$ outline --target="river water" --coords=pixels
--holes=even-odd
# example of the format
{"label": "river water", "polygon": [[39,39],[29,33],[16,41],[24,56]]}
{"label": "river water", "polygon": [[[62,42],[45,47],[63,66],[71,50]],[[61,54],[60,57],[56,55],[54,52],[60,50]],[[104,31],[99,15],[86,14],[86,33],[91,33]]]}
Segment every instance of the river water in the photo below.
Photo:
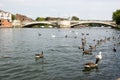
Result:
{"label": "river water", "polygon": [[[115,80],[119,78],[120,78],[120,44],[119,46],[120,39],[118,39],[120,32],[119,30],[103,27],[94,27],[90,28],[88,27],[86,28],[74,28],[70,29],[44,28],[1,28],[0,31],[0,80]],[[78,48],[81,44],[81,38],[86,38],[87,42],[85,49],[86,48],[87,50],[89,45],[94,45],[96,42],[96,40],[104,39],[105,38],[110,37],[109,41],[104,42],[96,47],[96,50],[94,50],[92,55],[84,55],[83,57],[82,50],[78,49]],[[83,71],[84,69],[84,64],[91,61],[91,62],[95,62],[95,54],[96,56],[100,50],[102,53],[102,60],[99,62],[98,69],[93,69],[89,71]],[[40,53],[43,51],[44,53],[44,58],[42,58],[36,61],[35,58],[35,54]],[[113,48],[114,44],[118,44],[115,46],[117,50],[117,52],[113,52]],[[81,33],[85,33],[82,36]],[[67,35],[67,37],[64,36]],[[114,40],[113,38],[114,35]]]}

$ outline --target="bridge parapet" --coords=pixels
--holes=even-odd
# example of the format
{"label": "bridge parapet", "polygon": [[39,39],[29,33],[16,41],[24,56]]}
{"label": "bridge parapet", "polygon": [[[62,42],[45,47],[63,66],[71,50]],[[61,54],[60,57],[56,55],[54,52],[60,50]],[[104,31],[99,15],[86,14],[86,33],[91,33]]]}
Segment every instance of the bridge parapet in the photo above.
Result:
{"label": "bridge parapet", "polygon": [[65,21],[60,21],[58,22],[58,26],[61,28],[70,28],[70,21],[64,20]]}
{"label": "bridge parapet", "polygon": [[71,24],[72,27],[78,25],[82,24],[91,23],[104,24],[109,26],[116,27],[116,23],[112,21],[107,21],[95,20],[84,20],[86,21],[83,20],[81,21],[74,21],[70,23],[74,23],[76,24]]}
{"label": "bridge parapet", "polygon": [[79,24],[93,23],[103,24],[108,25],[114,27],[116,26],[116,23],[112,21],[109,21],[105,20],[107,21],[97,20],[87,20],[73,21],[65,20],[63,21],[38,21],[30,22],[26,22],[22,25],[24,26],[38,24],[51,24],[52,25],[57,24],[60,28],[64,28],[62,27],[66,28],[70,28],[72,26],[81,25]]}

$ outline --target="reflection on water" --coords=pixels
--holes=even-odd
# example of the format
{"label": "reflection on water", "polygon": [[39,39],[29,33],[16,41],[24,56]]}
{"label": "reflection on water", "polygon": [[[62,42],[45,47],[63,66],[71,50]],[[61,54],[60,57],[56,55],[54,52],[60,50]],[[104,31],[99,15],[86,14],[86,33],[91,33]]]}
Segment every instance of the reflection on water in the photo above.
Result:
{"label": "reflection on water", "polygon": [[[120,43],[119,45],[120,39],[119,40],[120,31],[118,30],[117,30],[109,28],[91,27],[93,28],[70,29],[47,29],[41,28],[43,29],[37,28],[14,28],[16,29],[8,28],[3,29],[5,28],[0,29],[0,79],[3,80],[115,80],[120,77],[120,53],[119,55],[120,49]],[[87,43],[86,41],[85,49],[89,49],[89,45],[93,45],[96,44],[96,41],[101,39],[104,40],[109,37],[111,37],[109,41],[107,40],[101,44],[96,47],[96,50],[93,50],[92,55],[85,55],[83,56],[82,50],[77,48],[82,45],[81,41],[81,38],[86,38]],[[87,71],[83,71],[84,69],[84,64],[87,62],[95,62],[95,56],[100,50],[102,53],[103,58],[100,62],[98,68],[99,69],[94,69]],[[40,60],[35,61],[35,55],[41,52],[44,51],[44,58],[38,59]],[[112,48],[113,49],[114,45],[115,45],[117,52],[113,52]]]}

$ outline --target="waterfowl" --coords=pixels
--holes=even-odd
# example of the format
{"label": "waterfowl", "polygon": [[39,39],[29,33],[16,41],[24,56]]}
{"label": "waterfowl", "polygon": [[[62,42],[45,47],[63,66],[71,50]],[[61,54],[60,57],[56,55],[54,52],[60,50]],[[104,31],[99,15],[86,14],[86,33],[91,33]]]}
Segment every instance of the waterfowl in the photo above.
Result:
{"label": "waterfowl", "polygon": [[95,39],[92,41],[97,41]]}
{"label": "waterfowl", "polygon": [[119,47],[120,43],[120,42],[118,42],[117,44]]}
{"label": "waterfowl", "polygon": [[78,32],[74,33],[77,35],[78,35]]}
{"label": "waterfowl", "polygon": [[96,54],[96,62],[97,64],[99,60],[100,61],[102,59],[101,50],[97,56]]}
{"label": "waterfowl", "polygon": [[88,69],[89,69],[95,68],[99,65],[92,62],[89,62],[85,64],[85,68]]}
{"label": "waterfowl", "polygon": [[39,34],[38,32],[38,36],[41,36],[40,32]]}
{"label": "waterfowl", "polygon": [[55,38],[56,36],[55,35],[51,35],[51,37]]}
{"label": "waterfowl", "polygon": [[85,47],[83,46],[79,46],[78,49],[83,49]]}
{"label": "waterfowl", "polygon": [[95,63],[91,62],[89,62],[84,65],[85,69],[89,69],[96,68],[98,67],[98,63],[102,58],[101,52],[100,51],[98,55],[96,55],[96,62]]}
{"label": "waterfowl", "polygon": [[86,39],[81,38],[82,44],[82,46],[85,46],[86,43]]}
{"label": "waterfowl", "polygon": [[92,54],[92,50],[84,50],[83,52],[83,56],[85,54]]}
{"label": "waterfowl", "polygon": [[77,36],[73,37],[76,38],[77,38]]}
{"label": "waterfowl", "polygon": [[65,35],[65,39],[66,38],[69,36]]}
{"label": "waterfowl", "polygon": [[116,52],[117,51],[115,47],[113,47],[113,51]]}
{"label": "waterfowl", "polygon": [[81,33],[81,35],[84,35],[84,33]]}
{"label": "waterfowl", "polygon": [[96,49],[96,46],[98,45],[91,46],[93,45],[89,45],[89,49]]}
{"label": "waterfowl", "polygon": [[43,52],[42,50],[42,53],[38,54],[35,54],[35,59],[37,60],[44,57]]}
{"label": "waterfowl", "polygon": [[108,36],[107,41],[110,41],[110,37],[109,38]]}
{"label": "waterfowl", "polygon": [[13,58],[11,56],[7,55],[5,56],[1,56],[4,58]]}
{"label": "waterfowl", "polygon": [[89,35],[89,33],[85,34],[88,35]]}

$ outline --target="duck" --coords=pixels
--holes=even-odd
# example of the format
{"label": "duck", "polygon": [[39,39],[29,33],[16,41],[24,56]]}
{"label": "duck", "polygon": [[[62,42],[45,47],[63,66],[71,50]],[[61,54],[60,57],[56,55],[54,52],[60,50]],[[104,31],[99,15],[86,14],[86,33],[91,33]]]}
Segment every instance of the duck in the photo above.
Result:
{"label": "duck", "polygon": [[44,57],[43,52],[43,51],[39,54],[35,54],[35,59],[37,60]]}
{"label": "duck", "polygon": [[102,58],[101,52],[100,51],[98,55],[96,55],[96,59],[95,63],[91,62],[89,62],[84,65],[85,69],[90,69],[97,68],[98,67],[98,63]]}

